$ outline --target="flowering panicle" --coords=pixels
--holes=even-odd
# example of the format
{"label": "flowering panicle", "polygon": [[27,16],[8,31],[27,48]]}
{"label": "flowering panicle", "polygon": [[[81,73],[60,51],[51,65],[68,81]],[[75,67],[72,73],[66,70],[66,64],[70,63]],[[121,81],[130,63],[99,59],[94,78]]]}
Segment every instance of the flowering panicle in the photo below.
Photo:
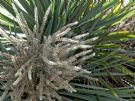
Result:
{"label": "flowering panicle", "polygon": [[[15,101],[23,101],[24,97],[26,101],[36,101],[37,99],[41,100],[46,99],[49,101],[54,101],[54,99],[56,99],[60,101],[62,101],[62,98],[58,95],[57,91],[61,89],[65,89],[66,91],[71,92],[71,93],[76,91],[69,83],[69,81],[73,80],[74,78],[82,75],[85,73],[90,73],[90,71],[88,71],[82,68],[81,63],[82,62],[86,61],[91,56],[95,56],[92,52],[92,46],[88,45],[87,45],[81,40],[80,39],[89,35],[89,33],[85,33],[80,35],[78,35],[72,38],[65,37],[67,33],[71,31],[72,26],[74,26],[78,24],[78,22],[74,22],[67,25],[61,28],[51,36],[46,37],[45,35],[41,44],[41,36],[44,31],[46,24],[46,22],[51,10],[51,4],[48,8],[43,18],[43,22],[41,26],[41,28],[39,28],[38,19],[38,11],[36,6],[35,9],[35,24],[33,32],[29,27],[28,28],[27,22],[24,17],[23,14],[18,12],[14,4],[13,6],[14,10],[16,14],[16,19],[23,33],[26,34],[27,40],[21,40],[16,38],[12,36],[8,36],[2,27],[0,27],[0,33],[9,40],[13,44],[16,49],[16,55],[11,55],[7,53],[0,53],[10,64],[8,65],[3,65],[6,67],[5,71],[0,74],[0,79],[4,81],[5,79],[6,83],[4,86],[8,86],[2,89],[6,89],[2,96],[1,99],[2,101],[7,94],[9,94],[10,95],[12,100]],[[74,51],[78,49],[84,50],[71,56],[70,54],[73,50]],[[4,64],[4,61],[0,62]]]}

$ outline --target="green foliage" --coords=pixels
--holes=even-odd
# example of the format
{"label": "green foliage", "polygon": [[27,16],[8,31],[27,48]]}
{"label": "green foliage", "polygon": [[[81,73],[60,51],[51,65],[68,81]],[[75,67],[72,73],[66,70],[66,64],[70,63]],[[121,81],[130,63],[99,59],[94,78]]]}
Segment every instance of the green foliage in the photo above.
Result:
{"label": "green foliage", "polygon": [[[135,73],[126,64],[131,64],[135,62],[135,59],[132,58],[132,52],[125,50],[117,43],[123,40],[133,39],[135,38],[135,34],[127,31],[118,31],[120,30],[109,31],[118,24],[122,22],[123,20],[128,18],[134,14],[134,9],[131,8],[135,5],[134,1],[129,2],[125,7],[117,8],[120,4],[119,0],[94,0],[92,3],[92,0],[18,0],[22,6],[18,5],[18,3],[14,2],[19,12],[22,12],[31,30],[34,30],[35,21],[34,14],[34,7],[36,6],[38,10],[39,27],[41,27],[43,17],[45,12],[51,3],[52,6],[51,13],[49,16],[43,33],[42,33],[42,38],[45,36],[51,35],[59,29],[65,25],[73,22],[78,20],[79,24],[75,27],[72,27],[72,31],[67,34],[68,37],[73,37],[73,36],[88,32],[91,34],[86,38],[84,42],[94,47],[92,52],[95,53],[95,56],[88,56],[89,59],[84,63],[84,67],[93,73],[88,76],[80,78],[77,78],[70,83],[76,88],[77,92],[72,94],[64,91],[59,91],[59,94],[63,96],[64,101],[133,101],[135,96],[135,92],[134,85],[135,87],[134,77]],[[19,33],[23,34],[15,19],[14,20],[15,15],[14,11],[12,7],[12,0],[1,0],[0,5],[5,9],[14,17],[9,17],[1,12],[0,15],[0,26],[4,27],[11,34],[16,33],[14,36],[19,37]],[[2,51],[6,49],[9,45],[8,40],[1,39],[0,47]]]}

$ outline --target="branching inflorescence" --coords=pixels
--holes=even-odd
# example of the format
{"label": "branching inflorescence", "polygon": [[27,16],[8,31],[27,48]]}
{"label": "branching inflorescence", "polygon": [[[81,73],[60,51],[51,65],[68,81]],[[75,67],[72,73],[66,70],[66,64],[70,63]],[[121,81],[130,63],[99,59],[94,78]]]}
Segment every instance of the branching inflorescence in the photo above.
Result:
{"label": "branching inflorescence", "polygon": [[[15,13],[16,13],[16,20],[18,24],[22,30],[23,33],[26,34],[27,40],[21,39],[19,39],[13,36],[9,36],[7,35],[5,30],[1,27],[0,28],[0,33],[10,41],[14,46],[16,50],[16,55],[11,55],[7,53],[0,53],[2,56],[6,58],[6,60],[1,62],[5,68],[5,69],[0,75],[0,79],[7,82],[6,83],[2,89],[6,90],[5,91],[2,96],[1,101],[6,95],[10,95],[12,100],[15,101],[23,101],[25,95],[27,101],[37,101],[37,99],[44,100],[42,99],[46,99],[49,101],[54,101],[54,99],[56,99],[60,101],[62,101],[62,98],[58,95],[57,91],[63,89],[71,93],[77,91],[68,83],[76,77],[83,75],[85,73],[90,73],[90,71],[88,71],[82,68],[81,64],[88,59],[87,55],[88,56],[92,54],[92,46],[88,45],[87,45],[81,40],[80,39],[89,35],[89,33],[85,33],[71,38],[66,37],[66,34],[71,31],[71,27],[76,25],[79,23],[77,22],[71,23],[63,27],[56,32],[50,36],[50,34],[48,37],[44,36],[41,44],[41,36],[44,31],[47,19],[49,14],[51,10],[51,6],[49,6],[44,16],[43,21],[41,28],[39,28],[38,19],[38,14],[36,6],[35,9],[35,24],[34,29],[32,32],[28,26],[26,21],[22,14],[18,12],[15,6],[16,5],[13,5]],[[81,49],[82,51],[73,55],[70,55],[70,53],[76,50]],[[5,65],[5,61],[9,63]]]}

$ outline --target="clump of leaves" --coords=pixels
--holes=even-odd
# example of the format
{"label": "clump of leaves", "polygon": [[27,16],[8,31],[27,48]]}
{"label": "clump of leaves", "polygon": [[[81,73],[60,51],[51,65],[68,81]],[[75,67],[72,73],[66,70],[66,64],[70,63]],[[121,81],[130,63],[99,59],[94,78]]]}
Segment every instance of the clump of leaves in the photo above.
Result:
{"label": "clump of leaves", "polygon": [[[51,6],[51,4],[48,8],[44,16],[41,28],[39,28],[38,21],[37,16],[38,18],[38,14],[36,6],[35,9],[35,24],[34,31],[31,31],[22,13],[19,13],[16,8],[13,4],[14,10],[16,13],[16,19],[22,31],[26,34],[27,40],[15,38],[13,35],[9,36],[7,35],[5,30],[1,27],[0,26],[0,31],[4,37],[6,37],[13,44],[16,51],[16,55],[11,55],[7,53],[0,53],[4,58],[5,56],[5,60],[1,62],[3,65],[5,69],[0,75],[1,75],[1,79],[6,82],[3,88],[5,91],[2,96],[1,101],[5,96],[10,95],[12,100],[15,101],[22,101],[25,95],[25,99],[29,101],[36,101],[37,99],[44,100],[42,99],[46,99],[49,101],[54,101],[53,98],[62,101],[62,98],[57,94],[57,90],[64,89],[72,93],[76,91],[68,82],[72,80],[76,77],[81,76],[84,74],[90,73],[90,72],[82,68],[81,63],[87,60],[89,57],[85,56],[92,53],[92,47],[91,45],[87,45],[81,40],[80,39],[89,35],[89,33],[85,33],[80,35],[75,36],[71,38],[66,37],[66,33],[70,32],[72,26],[74,26],[78,24],[78,22],[71,23],[61,28],[51,36],[49,35],[48,37],[44,36],[43,39],[41,36],[45,27],[47,18],[50,12]],[[74,51],[78,49],[79,49],[83,50],[73,55],[73,56],[69,54]],[[11,90],[11,92],[8,91]]]}
{"label": "clump of leaves", "polygon": [[[120,31],[122,22],[124,19],[128,18],[134,14],[134,9],[132,9],[135,3],[135,2],[130,2],[122,8],[120,0],[68,0],[68,3],[64,0],[16,0],[22,5],[20,6],[15,0],[1,0],[0,4],[2,8],[10,13],[11,17],[0,11],[0,24],[2,27],[1,32],[7,39],[2,37],[0,45],[2,46],[0,50],[8,53],[0,53],[7,55],[5,58],[0,56],[0,65],[5,67],[0,69],[1,73],[1,77],[0,82],[2,86],[6,83],[9,82],[10,87],[9,94],[5,91],[3,94],[2,99],[6,95],[12,95],[13,91],[18,84],[20,88],[14,93],[18,96],[19,95],[18,90],[21,90],[21,80],[17,83],[15,81],[24,74],[24,70],[26,75],[27,81],[32,81],[36,82],[34,89],[36,93],[34,93],[36,98],[44,99],[49,99],[54,100],[57,93],[48,95],[44,94],[40,94],[40,77],[42,78],[46,72],[42,72],[41,65],[46,66],[44,71],[49,71],[46,69],[50,66],[56,68],[56,64],[59,65],[55,71],[53,68],[53,74],[61,75],[61,71],[67,72],[65,63],[70,67],[75,69],[71,79],[77,77],[70,82],[71,86],[69,84],[69,92],[64,88],[66,91],[62,90],[58,91],[58,94],[61,95],[64,101],[108,101],[112,100],[117,101],[134,98],[134,72],[126,68],[135,60],[131,57],[132,53],[126,50],[118,44],[121,40],[123,41],[135,38],[134,34],[127,31]],[[8,76],[7,73],[11,67],[12,61],[17,61],[18,68],[12,73]],[[21,97],[29,101],[33,93],[32,89],[30,92],[24,92]],[[24,64],[30,60],[29,65],[24,68],[20,73],[18,70]],[[84,68],[93,72],[88,75],[81,75],[88,72],[82,68]],[[13,8],[12,3],[14,3],[17,9],[16,14],[14,12]],[[55,82],[54,82],[57,78],[54,77],[55,80],[50,81],[59,89]],[[25,34],[27,34],[23,39],[18,37]],[[3,31],[10,32],[10,37]],[[8,61],[8,58],[12,53],[14,54]],[[16,57],[20,55],[20,57],[15,60],[12,57]],[[55,33],[62,28],[61,33]],[[10,49],[13,44],[15,49],[15,50]],[[3,91],[8,88],[4,87],[0,90]],[[61,97],[57,96],[57,100],[61,100]],[[6,78],[6,76],[11,77],[8,81]],[[32,65],[37,65],[39,67],[38,69]],[[120,27],[116,27],[118,23],[120,23]],[[74,62],[72,59],[73,55],[75,57]],[[78,92],[69,93],[76,90]],[[57,70],[59,67],[63,70]],[[44,91],[46,88],[41,87]],[[49,7],[50,3],[53,7]],[[66,80],[67,83],[71,80]],[[43,47],[50,47],[44,49]],[[45,50],[47,53],[43,54]],[[84,76],[78,78],[77,76]],[[48,86],[52,89],[51,85]],[[15,18],[17,13],[17,19]],[[90,32],[89,36],[87,32]],[[15,78],[15,74],[18,72]],[[44,95],[41,98],[40,95]],[[5,100],[8,100],[6,96]],[[14,96],[11,98],[14,100]],[[54,49],[57,50],[55,53]],[[68,78],[69,73],[66,77]],[[43,78],[46,80],[47,77]],[[51,8],[51,13],[49,14]],[[22,12],[20,14],[17,12]],[[12,36],[13,34],[16,38]],[[46,15],[43,14],[46,12]],[[13,84],[16,84],[14,87]],[[39,13],[36,11],[40,11]],[[34,67],[30,67],[31,65]],[[45,46],[43,45],[48,44]],[[3,68],[8,67],[10,68]]]}

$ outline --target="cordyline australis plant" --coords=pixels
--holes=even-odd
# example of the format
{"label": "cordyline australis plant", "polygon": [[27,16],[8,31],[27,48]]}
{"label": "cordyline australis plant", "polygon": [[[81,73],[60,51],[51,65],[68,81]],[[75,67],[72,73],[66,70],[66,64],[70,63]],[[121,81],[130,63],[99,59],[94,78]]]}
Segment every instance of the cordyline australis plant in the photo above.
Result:
{"label": "cordyline australis plant", "polygon": [[[19,13],[16,8],[14,4],[13,7],[16,14],[16,19],[23,33],[26,34],[27,40],[15,38],[13,35],[9,36],[7,35],[5,30],[1,27],[0,28],[0,33],[6,38],[13,44],[16,51],[16,55],[9,55],[11,54],[1,52],[0,54],[4,57],[5,57],[5,61],[1,61],[1,62],[5,68],[5,71],[0,74],[1,81],[2,80],[7,82],[3,88],[5,91],[0,99],[3,100],[5,96],[9,95],[13,101],[22,101],[24,96],[28,95],[27,96],[27,101],[37,101],[37,99],[44,100],[42,99],[46,99],[49,101],[54,101],[54,99],[56,99],[60,101],[62,101],[62,99],[57,93],[58,90],[64,89],[67,91],[72,92],[70,93],[77,91],[68,83],[76,77],[81,76],[84,74],[90,73],[90,72],[82,68],[81,64],[89,58],[87,54],[92,54],[92,46],[88,45],[85,44],[81,39],[84,37],[89,35],[89,33],[85,33],[74,37],[72,38],[65,37],[67,33],[71,31],[71,27],[76,25],[79,23],[77,22],[71,23],[63,27],[53,34],[51,35],[53,36],[47,36],[49,37],[44,36],[42,41],[41,42],[42,37],[41,36],[45,28],[47,18],[51,10],[51,4],[48,8],[44,16],[41,28],[39,28],[38,21],[38,14],[36,6],[35,9],[35,22],[34,31],[31,31],[27,24],[27,23],[22,13]],[[69,54],[75,50],[80,49],[83,50],[79,53],[76,53],[73,57]]]}

